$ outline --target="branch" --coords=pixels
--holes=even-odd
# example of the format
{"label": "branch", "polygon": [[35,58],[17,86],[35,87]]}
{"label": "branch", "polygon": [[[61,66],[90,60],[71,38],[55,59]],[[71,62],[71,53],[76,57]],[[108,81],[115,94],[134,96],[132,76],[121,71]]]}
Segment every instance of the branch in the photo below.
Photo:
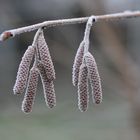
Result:
{"label": "branch", "polygon": [[[18,35],[22,33],[33,31],[40,28],[46,28],[50,27],[66,25],[73,24],[78,24],[87,22],[87,21],[89,17],[80,17],[82,18],[77,18],[65,19],[55,20],[47,21],[40,23],[24,27],[19,28],[6,31],[3,32],[0,36],[0,41],[3,41],[15,36],[16,35]],[[126,12],[112,14],[102,15],[95,16],[94,20],[93,21],[93,22],[97,21],[95,22],[102,21],[107,21],[118,20],[128,18],[140,17],[140,11],[124,11]]]}

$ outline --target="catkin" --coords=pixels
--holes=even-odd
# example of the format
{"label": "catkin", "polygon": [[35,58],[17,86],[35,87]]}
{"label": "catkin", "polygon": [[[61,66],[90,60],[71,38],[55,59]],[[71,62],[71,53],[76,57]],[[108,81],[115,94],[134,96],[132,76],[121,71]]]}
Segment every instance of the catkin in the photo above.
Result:
{"label": "catkin", "polygon": [[78,84],[78,105],[81,112],[83,112],[87,110],[88,106],[89,97],[88,88],[88,72],[87,68],[85,64],[82,64],[80,67],[79,75]]}
{"label": "catkin", "polygon": [[46,73],[45,69],[42,63],[39,62],[37,66],[39,71],[43,87],[44,95],[46,104],[49,108],[53,108],[56,104],[56,97],[54,87],[53,80],[48,79]]}
{"label": "catkin", "polygon": [[81,42],[76,54],[74,61],[72,72],[72,82],[74,86],[77,86],[78,84],[79,70],[82,63],[84,52],[84,44],[85,44],[83,41]]}
{"label": "catkin", "polygon": [[88,73],[91,85],[92,90],[92,94],[93,102],[96,102],[94,103],[98,104],[102,102],[102,93],[101,82],[100,77],[98,71],[97,65],[95,60],[91,53],[89,53],[89,52],[85,54],[84,57],[86,64],[86,65],[88,69]]}
{"label": "catkin", "polygon": [[44,90],[44,93],[45,101],[47,105],[49,108],[54,108],[52,107],[56,106],[56,98],[55,94],[54,85],[53,81],[49,81],[48,83],[48,81],[44,81],[44,86],[43,84],[44,88],[43,86]]}
{"label": "catkin", "polygon": [[40,58],[42,63],[43,63],[47,74],[47,78],[51,80],[55,79],[55,71],[53,63],[51,57],[48,46],[45,40],[44,35],[42,30],[41,30],[39,35],[38,38],[38,46]]}
{"label": "catkin", "polygon": [[35,97],[37,88],[38,78],[39,74],[37,68],[33,67],[30,71],[30,73],[28,81],[27,87],[24,98],[22,104],[22,110],[24,113],[28,113],[32,111],[32,107],[34,102]]}
{"label": "catkin", "polygon": [[29,46],[23,56],[18,69],[16,80],[13,90],[14,92],[14,94],[19,94],[23,93],[26,87],[28,76],[30,65],[32,61],[35,51],[35,48],[33,46]]}

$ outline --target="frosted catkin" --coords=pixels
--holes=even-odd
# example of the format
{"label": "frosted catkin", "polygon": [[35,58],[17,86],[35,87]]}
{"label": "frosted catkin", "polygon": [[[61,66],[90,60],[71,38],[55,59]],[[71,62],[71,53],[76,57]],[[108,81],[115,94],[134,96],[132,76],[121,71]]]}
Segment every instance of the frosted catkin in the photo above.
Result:
{"label": "frosted catkin", "polygon": [[34,102],[37,88],[38,78],[39,74],[37,68],[33,67],[30,71],[30,73],[28,81],[27,87],[24,98],[22,104],[22,110],[24,113],[28,113],[32,111],[32,107]]}
{"label": "frosted catkin", "polygon": [[47,78],[51,80],[55,79],[55,71],[51,56],[49,50],[49,49],[44,37],[43,31],[41,29],[40,34],[38,37],[38,46],[40,58],[42,63],[44,64],[45,70],[47,74]]}
{"label": "frosted catkin", "polygon": [[42,63],[38,63],[38,65],[37,65],[40,75],[43,87],[43,90],[46,104],[49,108],[53,108],[56,104],[56,97],[54,87],[53,80],[48,79],[46,73],[45,69]]}
{"label": "frosted catkin", "polygon": [[30,66],[35,52],[35,48],[33,46],[29,46],[25,52],[20,63],[18,70],[15,84],[13,89],[14,93],[15,94],[19,94],[23,93],[26,87],[28,76]]}
{"label": "frosted catkin", "polygon": [[91,53],[90,54],[89,52],[85,54],[84,57],[86,64],[86,65],[88,69],[88,73],[89,77],[92,90],[93,103],[94,101],[97,105],[98,104],[102,102],[102,93],[101,82],[97,66],[96,62],[94,58]]}
{"label": "frosted catkin", "polygon": [[78,105],[81,112],[83,112],[87,110],[88,106],[89,97],[88,88],[88,72],[87,68],[85,64],[82,64],[80,67],[79,75],[78,84]]}
{"label": "frosted catkin", "polygon": [[53,81],[49,81],[48,83],[48,81],[44,81],[44,86],[43,84],[44,88],[43,86],[44,92],[45,101],[47,105],[49,108],[54,108],[52,107],[56,106],[56,98],[55,94],[54,85]]}
{"label": "frosted catkin", "polygon": [[80,67],[82,63],[84,52],[84,44],[85,44],[83,41],[81,42],[76,54],[74,61],[72,72],[72,82],[74,86],[77,86],[78,85],[79,71]]}

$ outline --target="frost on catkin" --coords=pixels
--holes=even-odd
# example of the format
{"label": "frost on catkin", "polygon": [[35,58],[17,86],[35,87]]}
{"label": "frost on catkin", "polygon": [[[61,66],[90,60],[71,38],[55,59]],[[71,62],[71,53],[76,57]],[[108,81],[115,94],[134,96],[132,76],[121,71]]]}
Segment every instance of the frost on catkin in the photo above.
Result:
{"label": "frost on catkin", "polygon": [[24,98],[22,104],[22,110],[24,113],[28,113],[32,111],[32,107],[34,102],[35,97],[37,88],[38,78],[39,74],[37,69],[34,67],[30,70],[30,73],[28,81],[27,87]]}
{"label": "frost on catkin", "polygon": [[55,71],[51,56],[49,50],[49,49],[44,37],[43,31],[41,31],[39,36],[38,39],[38,45],[39,53],[41,61],[44,65],[47,75],[47,78],[51,80],[55,79]]}
{"label": "frost on catkin", "polygon": [[46,101],[46,103],[49,108],[53,108],[56,104],[56,98],[55,94],[54,85],[53,81],[49,81],[48,83],[48,81],[44,81],[43,87],[44,91],[45,103]]}
{"label": "frost on catkin", "polygon": [[86,44],[82,41],[77,51],[74,61],[72,72],[72,82],[74,86],[77,86],[78,84],[79,70],[82,63],[84,52],[84,44]]}
{"label": "frost on catkin", "polygon": [[38,63],[38,65],[37,65],[40,75],[43,87],[44,95],[46,104],[49,108],[53,108],[56,104],[56,97],[54,87],[53,80],[48,80],[45,69],[44,68],[42,63]]}
{"label": "frost on catkin", "polygon": [[97,105],[98,104],[102,102],[102,93],[101,82],[100,77],[98,71],[97,65],[94,58],[91,53],[90,54],[89,52],[85,54],[84,57],[86,64],[86,65],[88,69],[88,73],[91,85],[92,91],[93,103],[94,101]]}
{"label": "frost on catkin", "polygon": [[23,93],[26,87],[28,76],[30,65],[32,61],[35,51],[34,47],[33,46],[29,46],[23,56],[18,69],[16,80],[13,90],[14,92],[14,94],[19,94]]}
{"label": "frost on catkin", "polygon": [[78,105],[81,112],[83,112],[87,110],[88,106],[89,97],[88,88],[88,72],[87,68],[85,64],[82,64],[80,67],[79,75],[78,84]]}

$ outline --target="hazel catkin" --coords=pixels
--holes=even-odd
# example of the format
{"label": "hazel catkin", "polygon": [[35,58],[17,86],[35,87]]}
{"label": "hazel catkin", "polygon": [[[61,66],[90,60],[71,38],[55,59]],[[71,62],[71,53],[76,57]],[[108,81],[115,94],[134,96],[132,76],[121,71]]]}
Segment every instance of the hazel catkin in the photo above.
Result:
{"label": "hazel catkin", "polygon": [[38,62],[37,66],[38,68],[41,79],[42,82],[44,95],[46,104],[49,108],[53,108],[56,104],[56,97],[54,87],[53,80],[48,79],[44,66],[41,62]]}
{"label": "hazel catkin", "polygon": [[78,85],[79,71],[80,67],[82,63],[84,52],[84,44],[86,44],[82,41],[80,44],[79,48],[78,49],[75,57],[73,66],[72,71],[72,82],[74,86],[77,86]]}
{"label": "hazel catkin", "polygon": [[82,112],[86,111],[88,107],[89,96],[88,89],[88,72],[87,68],[85,64],[82,64],[80,67],[79,73],[78,84],[78,104],[79,108],[81,111]]}
{"label": "hazel catkin", "polygon": [[32,107],[34,102],[35,97],[37,88],[38,78],[39,74],[37,69],[38,68],[34,67],[30,70],[30,73],[28,81],[27,87],[24,98],[22,104],[22,110],[24,113],[28,113],[32,111]]}
{"label": "hazel catkin", "polygon": [[30,66],[35,52],[35,48],[33,46],[29,46],[25,52],[20,63],[18,70],[15,84],[13,89],[14,93],[15,94],[19,94],[23,93],[26,87],[28,76]]}
{"label": "hazel catkin", "polygon": [[92,94],[93,102],[96,102],[94,103],[98,104],[102,102],[102,93],[101,82],[97,66],[96,62],[94,58],[90,52],[87,52],[84,56],[85,62],[88,69],[88,73],[91,86],[92,90]]}
{"label": "hazel catkin", "polygon": [[37,46],[38,48],[41,61],[44,65],[47,76],[48,79],[53,80],[56,78],[55,75],[55,71],[51,56],[49,50],[49,49],[44,37],[43,30],[41,30],[39,35],[38,38],[38,44],[37,42],[38,46]]}

